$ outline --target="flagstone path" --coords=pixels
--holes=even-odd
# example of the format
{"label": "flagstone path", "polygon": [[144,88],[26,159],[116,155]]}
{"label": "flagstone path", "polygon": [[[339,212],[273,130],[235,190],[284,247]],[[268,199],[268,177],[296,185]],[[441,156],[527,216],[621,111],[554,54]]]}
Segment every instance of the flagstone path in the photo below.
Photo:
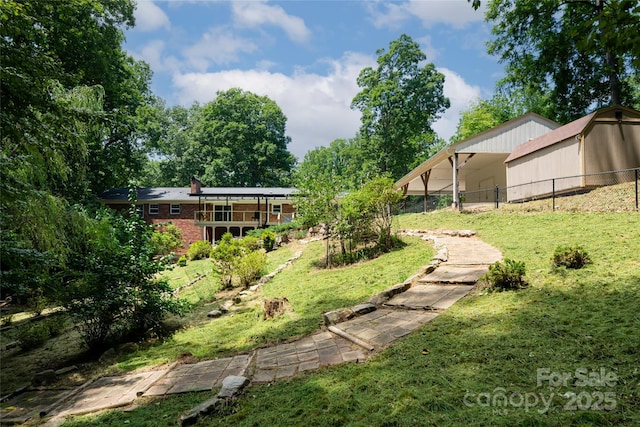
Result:
{"label": "flagstone path", "polygon": [[103,377],[72,390],[28,389],[0,402],[0,423],[20,423],[40,417],[47,426],[59,425],[66,416],[82,414],[130,405],[140,396],[158,396],[197,391],[211,391],[220,388],[225,378],[238,375],[250,378],[252,383],[268,383],[322,367],[349,362],[363,362],[374,353],[390,345],[396,340],[427,323],[468,293],[480,277],[488,270],[488,266],[502,258],[500,251],[478,239],[471,231],[454,232],[407,231],[403,234],[420,236],[426,240],[432,240],[437,251],[436,261],[427,274],[411,278],[408,290],[394,296],[370,312],[330,326],[323,330],[295,341],[257,350],[247,354],[189,364],[175,364],[163,369],[112,377]]}

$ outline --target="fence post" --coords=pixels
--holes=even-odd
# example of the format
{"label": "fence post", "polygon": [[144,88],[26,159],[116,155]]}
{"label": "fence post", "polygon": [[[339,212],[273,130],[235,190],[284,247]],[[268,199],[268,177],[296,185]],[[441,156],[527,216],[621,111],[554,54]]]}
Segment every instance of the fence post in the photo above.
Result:
{"label": "fence post", "polygon": [[552,179],[552,211],[555,211],[555,179],[556,178]]}
{"label": "fence post", "polygon": [[640,172],[640,169],[636,169],[636,211],[638,208],[638,172]]}
{"label": "fence post", "polygon": [[495,208],[498,209],[499,207],[499,188],[497,185],[495,188]]}

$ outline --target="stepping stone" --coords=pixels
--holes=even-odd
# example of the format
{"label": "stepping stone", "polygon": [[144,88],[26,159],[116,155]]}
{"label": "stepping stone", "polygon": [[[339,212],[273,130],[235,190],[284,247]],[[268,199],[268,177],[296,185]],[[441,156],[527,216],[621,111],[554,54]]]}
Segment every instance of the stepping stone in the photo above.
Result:
{"label": "stepping stone", "polygon": [[[339,329],[347,336],[353,336],[359,341],[363,341],[372,347],[378,349],[386,346],[395,340],[407,334],[436,317],[439,314],[434,312],[408,311],[400,311],[389,309],[379,309],[379,310],[339,324],[333,327]],[[405,294],[395,296],[391,301]]]}
{"label": "stepping stone", "polygon": [[166,370],[160,370],[114,377],[103,377],[91,383],[87,386],[79,389],[64,403],[60,405],[60,409],[54,411],[56,416],[78,415],[127,405],[133,402],[137,397],[141,395],[163,376],[166,374]]}
{"label": "stepping stone", "polygon": [[419,309],[440,310],[448,308],[465,295],[474,287],[467,285],[420,284],[413,287],[408,291],[401,295],[396,296],[384,305],[402,308]]}
{"label": "stepping stone", "polygon": [[484,265],[480,266],[463,266],[441,265],[441,266],[429,274],[418,280],[421,283],[445,283],[468,284],[475,284],[488,270],[488,266]]}
{"label": "stepping stone", "polygon": [[224,379],[229,376],[244,375],[250,360],[250,355],[237,355],[239,356],[204,361],[192,364],[185,364],[176,366],[162,378],[157,381],[144,392],[144,396],[159,396],[168,394],[172,394],[201,391],[210,391],[215,387],[221,385]]}

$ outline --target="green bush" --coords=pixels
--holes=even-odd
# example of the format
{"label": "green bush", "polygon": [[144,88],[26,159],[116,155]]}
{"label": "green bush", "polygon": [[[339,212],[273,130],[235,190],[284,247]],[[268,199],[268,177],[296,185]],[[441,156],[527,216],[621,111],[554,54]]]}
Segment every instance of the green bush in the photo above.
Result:
{"label": "green bush", "polygon": [[527,282],[524,278],[526,271],[524,262],[515,261],[507,258],[502,262],[499,261],[490,266],[489,270],[483,278],[495,289],[500,290],[511,290],[520,289],[527,286]]}
{"label": "green bush", "polygon": [[271,230],[268,229],[263,231],[262,236],[263,248],[268,252],[272,251],[274,249],[276,242],[276,233]]}
{"label": "green bush", "polygon": [[15,328],[14,335],[15,339],[20,342],[20,345],[23,350],[30,350],[38,347],[45,343],[49,339],[50,335],[49,327],[42,321],[30,322],[20,325]]}
{"label": "green bush", "polygon": [[183,255],[178,259],[177,264],[178,266],[183,267],[187,265],[187,259],[185,255]]}
{"label": "green bush", "polygon": [[54,337],[60,335],[64,329],[66,320],[66,316],[59,314],[55,314],[48,317],[42,321],[47,328],[50,337]]}
{"label": "green bush", "polygon": [[569,246],[558,246],[555,250],[552,261],[553,267],[558,268],[564,267],[571,269],[579,269],[592,262],[586,251],[582,247],[578,246],[573,247]]}
{"label": "green bush", "polygon": [[182,233],[174,224],[165,224],[162,230],[155,230],[152,234],[151,238],[155,256],[156,255],[167,255],[176,249],[182,247]]}
{"label": "green bush", "polygon": [[190,246],[187,253],[189,260],[197,260],[202,259],[209,258],[211,254],[213,248],[210,242],[203,240],[193,242]]}
{"label": "green bush", "polygon": [[235,267],[235,272],[239,279],[241,286],[248,287],[253,282],[260,278],[266,265],[267,255],[263,251],[258,250],[247,253],[239,259]]}
{"label": "green bush", "polygon": [[261,247],[261,241],[259,238],[252,236],[246,236],[241,240],[241,244],[248,250],[251,251],[255,251],[260,249]]}

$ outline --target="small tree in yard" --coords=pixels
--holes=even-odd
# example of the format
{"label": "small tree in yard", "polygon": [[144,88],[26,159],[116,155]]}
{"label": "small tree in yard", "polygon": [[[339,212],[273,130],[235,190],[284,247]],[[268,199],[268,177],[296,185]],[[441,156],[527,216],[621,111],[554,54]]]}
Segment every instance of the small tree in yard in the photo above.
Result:
{"label": "small tree in yard", "polygon": [[73,253],[64,272],[59,274],[66,284],[58,297],[69,314],[79,322],[81,336],[91,351],[98,352],[123,339],[136,339],[157,331],[163,317],[168,313],[182,314],[187,304],[175,299],[167,282],[154,278],[161,269],[161,264],[153,260],[154,252],[151,236],[152,230],[137,214],[133,205],[128,217],[118,216],[103,211],[95,218],[89,218],[86,214],[78,215],[77,222],[83,223],[71,244]]}
{"label": "small tree in yard", "polygon": [[231,233],[225,233],[222,237],[221,241],[216,245],[211,254],[214,261],[214,268],[221,276],[222,283],[225,288],[229,288],[233,287],[234,276],[237,276],[241,285],[246,287],[254,280],[260,277],[266,263],[266,254],[260,250],[257,244],[257,239],[250,237],[240,240],[234,239]]}
{"label": "small tree in yard", "polygon": [[214,270],[220,274],[222,283],[225,288],[231,288],[233,285],[233,273],[235,266],[242,255],[242,249],[239,241],[235,240],[231,234],[227,232],[223,235],[221,240],[216,245],[212,251],[211,256],[214,261]]}

